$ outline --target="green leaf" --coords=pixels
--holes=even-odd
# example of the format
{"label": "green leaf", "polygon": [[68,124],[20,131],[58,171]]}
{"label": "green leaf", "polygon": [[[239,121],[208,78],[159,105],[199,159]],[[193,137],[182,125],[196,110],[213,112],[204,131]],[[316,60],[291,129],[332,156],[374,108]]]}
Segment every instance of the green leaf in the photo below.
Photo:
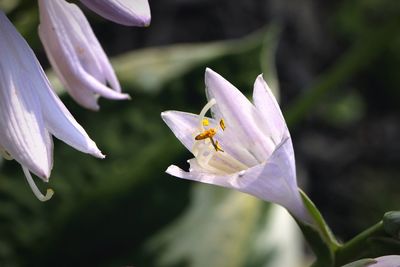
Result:
{"label": "green leaf", "polygon": [[264,78],[267,82],[275,97],[279,101],[280,95],[279,84],[276,67],[275,61],[275,57],[278,44],[279,38],[281,31],[280,25],[272,24],[274,25],[269,26],[268,30],[263,39],[260,57],[260,63]]}
{"label": "green leaf", "polygon": [[[185,266],[197,267],[210,266],[224,266],[239,267],[246,266],[257,267],[261,266],[282,267],[292,266],[299,263],[302,248],[300,236],[294,222],[283,208],[277,207],[245,194],[208,185],[198,184],[194,187],[192,202],[183,216],[152,239],[147,246],[157,260],[157,266],[177,266],[185,262]],[[282,221],[276,221],[278,215]],[[280,213],[283,209],[284,214]]]}
{"label": "green leaf", "polygon": [[0,3],[0,10],[2,10],[6,13],[7,13],[15,9],[19,4],[20,0],[1,0]]}
{"label": "green leaf", "polygon": [[[261,30],[244,38],[235,40],[206,43],[186,44],[178,44],[162,47],[147,48],[122,54],[116,57],[111,60],[112,64],[121,83],[125,87],[148,93],[155,93],[162,89],[165,84],[177,78],[185,75],[197,67],[222,57],[239,55],[247,53],[255,48],[263,46],[261,64],[265,73],[265,77],[269,82],[274,93],[278,94],[278,84],[275,71],[274,54],[279,32],[274,26],[270,28]],[[48,71],[47,74],[54,88],[59,94],[63,92],[63,87],[53,71]]]}
{"label": "green leaf", "polygon": [[226,266],[239,267],[244,265],[248,251],[245,247],[250,244],[252,234],[261,215],[262,202],[254,198],[244,194],[229,190],[198,184],[195,188],[193,201],[185,215],[178,221],[172,225],[149,243],[149,247],[153,250],[162,248],[162,252],[157,256],[158,260],[158,266],[169,266],[183,262],[189,262],[191,267],[216,266]]}

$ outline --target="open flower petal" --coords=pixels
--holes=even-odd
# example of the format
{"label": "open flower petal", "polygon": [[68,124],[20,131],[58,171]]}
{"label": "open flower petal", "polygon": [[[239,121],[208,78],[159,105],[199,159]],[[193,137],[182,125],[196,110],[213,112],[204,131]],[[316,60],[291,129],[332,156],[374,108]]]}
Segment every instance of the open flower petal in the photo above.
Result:
{"label": "open flower petal", "polygon": [[128,26],[148,26],[150,23],[151,17],[149,5],[148,0],[109,0],[105,1],[97,0],[81,0],[81,2],[94,11],[105,18],[120,24]]}
{"label": "open flower petal", "polygon": [[376,258],[376,263],[374,264],[369,265],[369,266],[374,267],[400,267],[400,256],[398,255],[387,255],[389,256],[384,256]]}
{"label": "open flower petal", "polygon": [[285,207],[298,218],[304,222],[311,223],[311,219],[303,205],[298,192],[296,180],[293,179],[295,170],[292,160],[293,156],[292,144],[289,137],[274,152],[268,161],[262,164],[257,165],[246,170],[227,175],[217,175],[213,173],[204,171],[196,165],[191,167],[191,171],[187,172],[172,164],[165,172],[177,177],[204,183],[216,185],[237,190],[246,193],[248,193],[266,201],[277,203]]}
{"label": "open flower petal", "polygon": [[121,93],[121,88],[114,71],[105,53],[93,32],[87,20],[81,10],[74,4],[69,3],[63,0],[39,0],[40,16],[39,34],[49,59],[61,81],[73,98],[84,107],[94,110],[98,110],[97,98],[100,96],[111,99],[129,99],[129,95]]}
{"label": "open flower petal", "polygon": [[28,182],[34,193],[42,202],[51,198],[53,191],[49,188],[45,196],[36,187],[30,173],[31,172],[48,182],[53,163],[53,147],[52,134],[79,150],[100,157],[104,157],[98,149],[95,143],[91,140],[83,129],[75,120],[53,91],[50,84],[33,52],[26,42],[13,26],[2,11],[0,11],[0,154],[9,159],[14,159],[21,164]]}
{"label": "open flower petal", "polygon": [[[162,118],[175,135],[188,150],[191,151],[195,143],[195,136],[198,134],[199,116],[191,113],[176,111],[166,111],[161,114]],[[229,130],[225,128],[224,134],[228,137],[224,139],[219,139],[220,145],[225,148],[227,153],[233,155],[245,164],[249,166],[253,166],[257,164],[257,160],[246,150],[241,146],[236,144],[236,137],[230,135],[232,129],[230,127]],[[207,118],[210,127],[215,127],[219,124],[217,121],[211,118]],[[216,133],[217,138],[221,135],[222,131]],[[229,141],[229,145],[225,145],[225,141]]]}
{"label": "open flower petal", "polygon": [[[306,223],[313,224],[299,193],[297,185],[294,154],[292,142],[282,114],[271,92],[261,76],[256,79],[254,90],[254,105],[235,87],[219,75],[207,68],[205,77],[208,102],[198,115],[175,111],[162,112],[162,117],[177,137],[192,153],[195,157],[188,161],[190,165],[189,171],[185,171],[174,165],[170,166],[166,172],[177,177],[225,187],[235,189],[255,196],[261,199],[277,203],[287,208],[295,217]],[[212,119],[205,116],[210,108],[212,112]]]}
{"label": "open flower petal", "polygon": [[364,259],[354,262],[347,264],[341,267],[350,267],[361,266],[361,265],[365,267],[400,267],[400,256],[398,255],[387,255],[385,256],[380,257],[373,259]]}
{"label": "open flower petal", "polygon": [[214,98],[218,104],[211,108],[215,118],[223,118],[228,126],[227,129],[227,133],[234,130],[236,132],[231,135],[236,137],[240,143],[242,143],[251,150],[252,154],[259,160],[267,157],[272,153],[274,145],[268,136],[267,138],[258,125],[260,123],[261,119],[255,108],[249,100],[235,87],[221,76],[207,67],[205,77],[207,99],[210,99]]}
{"label": "open flower petal", "polygon": [[[44,179],[48,179],[52,165],[52,143],[43,118],[39,98],[34,87],[37,77],[30,79],[25,78],[31,76],[31,72],[34,67],[28,59],[36,61],[32,56],[32,52],[25,41],[18,33],[2,11],[0,11],[0,145],[15,159],[21,164],[26,166],[34,173],[38,176]],[[23,62],[27,63],[22,66]]]}
{"label": "open flower petal", "polygon": [[[81,125],[76,121],[68,110],[55,93],[51,90],[39,90],[39,95],[47,129],[56,137],[69,145],[82,152],[87,153],[100,158],[104,158],[105,157],[100,151],[95,143],[87,134]],[[48,82],[43,72],[43,80]]]}
{"label": "open flower petal", "polygon": [[265,127],[265,131],[270,135],[276,145],[281,142],[283,136],[287,137],[288,130],[284,119],[282,113],[276,100],[271,90],[261,75],[259,75],[256,80],[254,86],[253,97],[253,101],[255,106],[259,111],[259,113],[263,118],[264,123],[261,126]]}
{"label": "open flower petal", "polygon": [[164,121],[174,133],[184,146],[189,150],[191,150],[195,142],[193,129],[196,129],[198,122],[198,116],[194,114],[184,112],[174,111],[166,111],[161,114],[161,116]]}

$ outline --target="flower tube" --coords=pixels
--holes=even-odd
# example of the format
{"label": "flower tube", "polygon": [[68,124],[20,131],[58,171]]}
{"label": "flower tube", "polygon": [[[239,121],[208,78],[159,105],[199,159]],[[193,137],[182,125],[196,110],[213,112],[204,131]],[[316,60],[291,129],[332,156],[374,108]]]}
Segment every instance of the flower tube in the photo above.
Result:
{"label": "flower tube", "polygon": [[151,19],[149,4],[147,0],[85,0],[81,0],[82,3],[95,12],[105,18],[117,23],[127,26],[149,26]]}
{"label": "flower tube", "polygon": [[48,191],[47,195],[43,196],[36,187],[30,174],[30,171],[48,183],[53,163],[53,146],[52,135],[63,141],[76,149],[100,158],[104,158],[104,156],[84,130],[76,121],[53,91],[50,84],[34,54],[26,42],[13,26],[4,13],[0,10],[0,154],[7,159],[14,159],[21,164],[27,179],[34,193],[40,200],[45,201],[51,197],[53,191]]}
{"label": "flower tube", "polygon": [[[214,71],[207,69],[205,74],[206,94],[209,101],[198,115],[177,111],[166,111],[160,115],[175,135],[195,157],[189,160],[190,167],[188,172],[181,169],[175,165],[171,165],[166,172],[177,177],[235,189],[255,196],[264,200],[277,203],[285,207],[296,217],[307,224],[312,222],[299,193],[297,185],[294,153],[290,135],[279,107],[271,91],[261,75],[255,80],[252,103],[235,87]],[[212,118],[205,115],[211,109]]]}
{"label": "flower tube", "polygon": [[74,4],[69,3],[63,0],[39,0],[40,17],[39,34],[50,62],[61,81],[73,98],[80,104],[89,109],[96,110],[100,109],[97,102],[99,96],[116,100],[129,99],[129,95],[121,93],[121,88],[114,71],[106,55],[94,34],[87,20],[81,10]]}

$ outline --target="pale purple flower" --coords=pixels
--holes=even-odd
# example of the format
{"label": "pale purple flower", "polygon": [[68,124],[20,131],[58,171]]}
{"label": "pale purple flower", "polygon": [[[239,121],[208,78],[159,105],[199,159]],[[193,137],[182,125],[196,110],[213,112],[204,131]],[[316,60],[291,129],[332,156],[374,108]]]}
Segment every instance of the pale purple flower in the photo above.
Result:
{"label": "pale purple flower", "polygon": [[[162,113],[162,118],[182,143],[195,157],[189,160],[190,166],[188,173],[173,164],[165,172],[178,177],[235,189],[248,193],[264,200],[277,203],[285,207],[295,216],[304,222],[311,223],[310,217],[304,206],[297,187],[294,153],[291,138],[278,104],[269,88],[261,75],[255,80],[253,95],[253,104],[235,87],[214,71],[207,69],[205,74],[206,94],[209,101],[199,115],[176,111],[167,111]],[[204,117],[209,109],[211,109],[212,118]]]}
{"label": "pale purple flower", "polygon": [[53,91],[51,86],[33,52],[20,34],[15,29],[4,13],[0,10],[0,153],[7,159],[14,159],[21,164],[27,179],[35,195],[42,201],[49,199],[53,193],[49,191],[45,197],[41,194],[34,183],[30,173],[31,172],[48,182],[53,164],[53,146],[52,135],[63,141],[76,149],[100,158],[104,158],[94,142],[90,139],[85,131],[76,121]]}
{"label": "pale purple flower", "polygon": [[111,99],[129,99],[129,95],[121,93],[121,88],[114,71],[106,55],[94,34],[87,20],[81,10],[74,4],[69,3],[63,0],[39,0],[40,17],[39,34],[48,57],[59,78],[70,94],[78,103],[87,108],[98,111],[99,107],[97,101],[99,96]]}
{"label": "pale purple flower", "polygon": [[387,255],[389,256],[384,256],[376,258],[376,263],[367,266],[372,267],[400,267],[400,256],[398,255]]}
{"label": "pale purple flower", "polygon": [[388,256],[384,256],[369,260],[362,260],[352,263],[346,265],[342,267],[345,267],[360,266],[359,262],[365,261],[365,262],[362,266],[367,267],[400,267],[400,256],[398,255],[386,255]]}
{"label": "pale purple flower", "polygon": [[151,19],[150,9],[149,5],[148,0],[79,0],[84,4],[95,12],[107,19],[120,24],[128,26],[149,26]]}

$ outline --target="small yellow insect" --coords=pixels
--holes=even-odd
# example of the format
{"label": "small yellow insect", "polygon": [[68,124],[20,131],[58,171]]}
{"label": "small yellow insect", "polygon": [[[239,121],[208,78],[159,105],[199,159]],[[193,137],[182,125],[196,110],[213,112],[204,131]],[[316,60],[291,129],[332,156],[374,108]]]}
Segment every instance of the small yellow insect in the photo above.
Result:
{"label": "small yellow insect", "polygon": [[213,136],[215,136],[216,132],[217,131],[213,128],[209,128],[211,129],[206,130],[199,134],[195,137],[195,140],[203,140],[208,138],[212,139]]}
{"label": "small yellow insect", "polygon": [[210,140],[212,145],[217,152],[219,151],[224,152],[224,151],[220,145],[218,141],[214,140],[213,138],[216,134],[216,129],[212,128],[211,128],[204,131],[196,136],[195,135],[195,140],[201,140],[208,139]]}

